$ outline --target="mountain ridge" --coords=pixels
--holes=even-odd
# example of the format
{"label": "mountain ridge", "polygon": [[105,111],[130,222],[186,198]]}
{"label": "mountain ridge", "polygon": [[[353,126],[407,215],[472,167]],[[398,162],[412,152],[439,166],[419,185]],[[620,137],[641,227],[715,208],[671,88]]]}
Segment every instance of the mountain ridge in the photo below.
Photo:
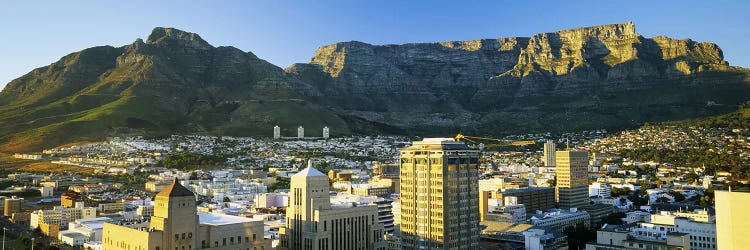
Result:
{"label": "mountain ridge", "polygon": [[641,123],[694,118],[730,112],[750,96],[747,69],[728,65],[718,45],[662,36],[647,39],[637,33],[632,22],[539,33],[532,36],[443,42],[375,45],[354,41],[319,46],[308,63],[297,63],[282,69],[248,52],[229,46],[215,47],[196,34],[173,28],[155,27],[145,41],[139,38],[132,43],[121,47],[99,46],[66,55],[57,62],[36,69],[10,82],[0,94],[0,151],[29,151],[79,140],[95,140],[116,135],[190,133],[247,136],[269,135],[273,125],[281,125],[286,133],[292,133],[299,124],[314,131],[330,126],[333,135],[360,133],[402,133],[427,135],[463,131],[477,134],[496,135],[527,131],[560,131],[634,126]]}

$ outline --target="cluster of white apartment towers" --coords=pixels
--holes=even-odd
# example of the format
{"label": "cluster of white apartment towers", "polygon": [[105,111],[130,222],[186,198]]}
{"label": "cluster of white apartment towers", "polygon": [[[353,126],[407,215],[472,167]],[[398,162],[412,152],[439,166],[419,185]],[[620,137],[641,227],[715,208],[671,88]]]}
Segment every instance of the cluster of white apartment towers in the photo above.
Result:
{"label": "cluster of white apartment towers", "polygon": [[[274,126],[273,133],[273,137],[274,139],[278,139],[282,138],[281,135],[281,130],[280,126],[276,125],[278,126]],[[304,128],[305,127],[299,126],[297,130],[297,138],[301,139],[305,138]],[[325,126],[322,133],[322,138],[328,138],[330,137],[329,128]]]}

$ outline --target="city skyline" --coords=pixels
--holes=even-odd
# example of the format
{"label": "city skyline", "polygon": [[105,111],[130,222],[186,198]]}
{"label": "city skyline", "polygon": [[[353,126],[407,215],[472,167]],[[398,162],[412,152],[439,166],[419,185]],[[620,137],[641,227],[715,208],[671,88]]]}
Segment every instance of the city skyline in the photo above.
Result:
{"label": "city skyline", "polygon": [[[700,42],[714,42],[722,48],[726,59],[731,65],[750,67],[748,39],[743,11],[748,9],[748,3],[660,2],[638,1],[619,6],[613,13],[611,4],[604,3],[573,5],[553,2],[537,3],[503,3],[481,2],[474,5],[457,6],[445,3],[427,5],[422,2],[399,3],[395,2],[360,3],[327,2],[309,3],[230,2],[183,5],[176,2],[149,3],[145,2],[111,3],[84,2],[72,3],[8,3],[0,18],[5,23],[23,23],[0,27],[0,32],[10,38],[0,41],[0,68],[0,87],[34,69],[50,64],[66,54],[95,46],[109,45],[117,47],[132,43],[134,37],[145,38],[153,27],[173,27],[200,34],[215,46],[233,46],[245,51],[250,51],[282,68],[297,62],[307,62],[317,47],[337,42],[355,40],[376,44],[393,44],[448,41],[523,36],[530,36],[536,33],[631,21],[637,25],[639,33],[647,37],[665,35],[681,39],[690,38]],[[546,18],[533,19],[540,14]]]}

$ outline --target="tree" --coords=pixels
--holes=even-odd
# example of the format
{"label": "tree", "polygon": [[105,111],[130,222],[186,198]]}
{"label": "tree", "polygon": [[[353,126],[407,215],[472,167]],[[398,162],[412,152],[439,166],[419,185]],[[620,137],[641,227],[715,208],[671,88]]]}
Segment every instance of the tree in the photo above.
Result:
{"label": "tree", "polygon": [[627,187],[622,188],[612,187],[611,190],[611,195],[614,196],[628,195],[630,193],[630,189]]}
{"label": "tree", "polygon": [[588,230],[581,222],[575,226],[575,228],[570,226],[564,229],[563,233],[567,235],[568,239],[568,249],[574,250],[577,249],[585,249],[586,243],[591,240],[596,240],[595,230]]}
{"label": "tree", "polygon": [[603,223],[609,224],[612,225],[620,225],[624,224],[623,220],[621,219],[626,217],[626,214],[622,212],[615,212],[617,213],[612,213],[608,215],[603,219]]}
{"label": "tree", "polygon": [[224,202],[231,202],[231,200],[228,196],[224,196],[223,201]]}
{"label": "tree", "polygon": [[557,180],[556,176],[552,179],[548,179],[547,182],[551,187],[555,187],[556,185]]}
{"label": "tree", "polygon": [[659,196],[656,200],[656,202],[663,203],[669,203],[670,201],[670,199],[666,197],[662,196],[660,198]]}
{"label": "tree", "polygon": [[670,191],[669,189],[668,194],[672,195],[675,199],[675,201],[680,202],[685,200],[685,196],[681,193],[677,191],[671,190]]}
{"label": "tree", "polygon": [[696,183],[699,178],[699,177],[696,173],[692,172],[691,172],[686,175],[686,180],[690,183]]}

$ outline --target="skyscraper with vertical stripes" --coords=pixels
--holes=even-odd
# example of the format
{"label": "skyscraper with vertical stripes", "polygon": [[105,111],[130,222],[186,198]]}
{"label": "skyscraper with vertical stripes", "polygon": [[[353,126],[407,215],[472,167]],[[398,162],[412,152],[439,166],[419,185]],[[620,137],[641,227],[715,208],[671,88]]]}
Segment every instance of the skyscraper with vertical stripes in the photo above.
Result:
{"label": "skyscraper with vertical stripes", "polygon": [[403,249],[479,249],[479,238],[480,234],[479,219],[478,167],[479,151],[471,148],[462,142],[455,141],[451,138],[431,138],[420,141],[415,141],[412,146],[401,149],[400,154],[400,191],[401,209],[400,213],[402,241],[401,242]]}

